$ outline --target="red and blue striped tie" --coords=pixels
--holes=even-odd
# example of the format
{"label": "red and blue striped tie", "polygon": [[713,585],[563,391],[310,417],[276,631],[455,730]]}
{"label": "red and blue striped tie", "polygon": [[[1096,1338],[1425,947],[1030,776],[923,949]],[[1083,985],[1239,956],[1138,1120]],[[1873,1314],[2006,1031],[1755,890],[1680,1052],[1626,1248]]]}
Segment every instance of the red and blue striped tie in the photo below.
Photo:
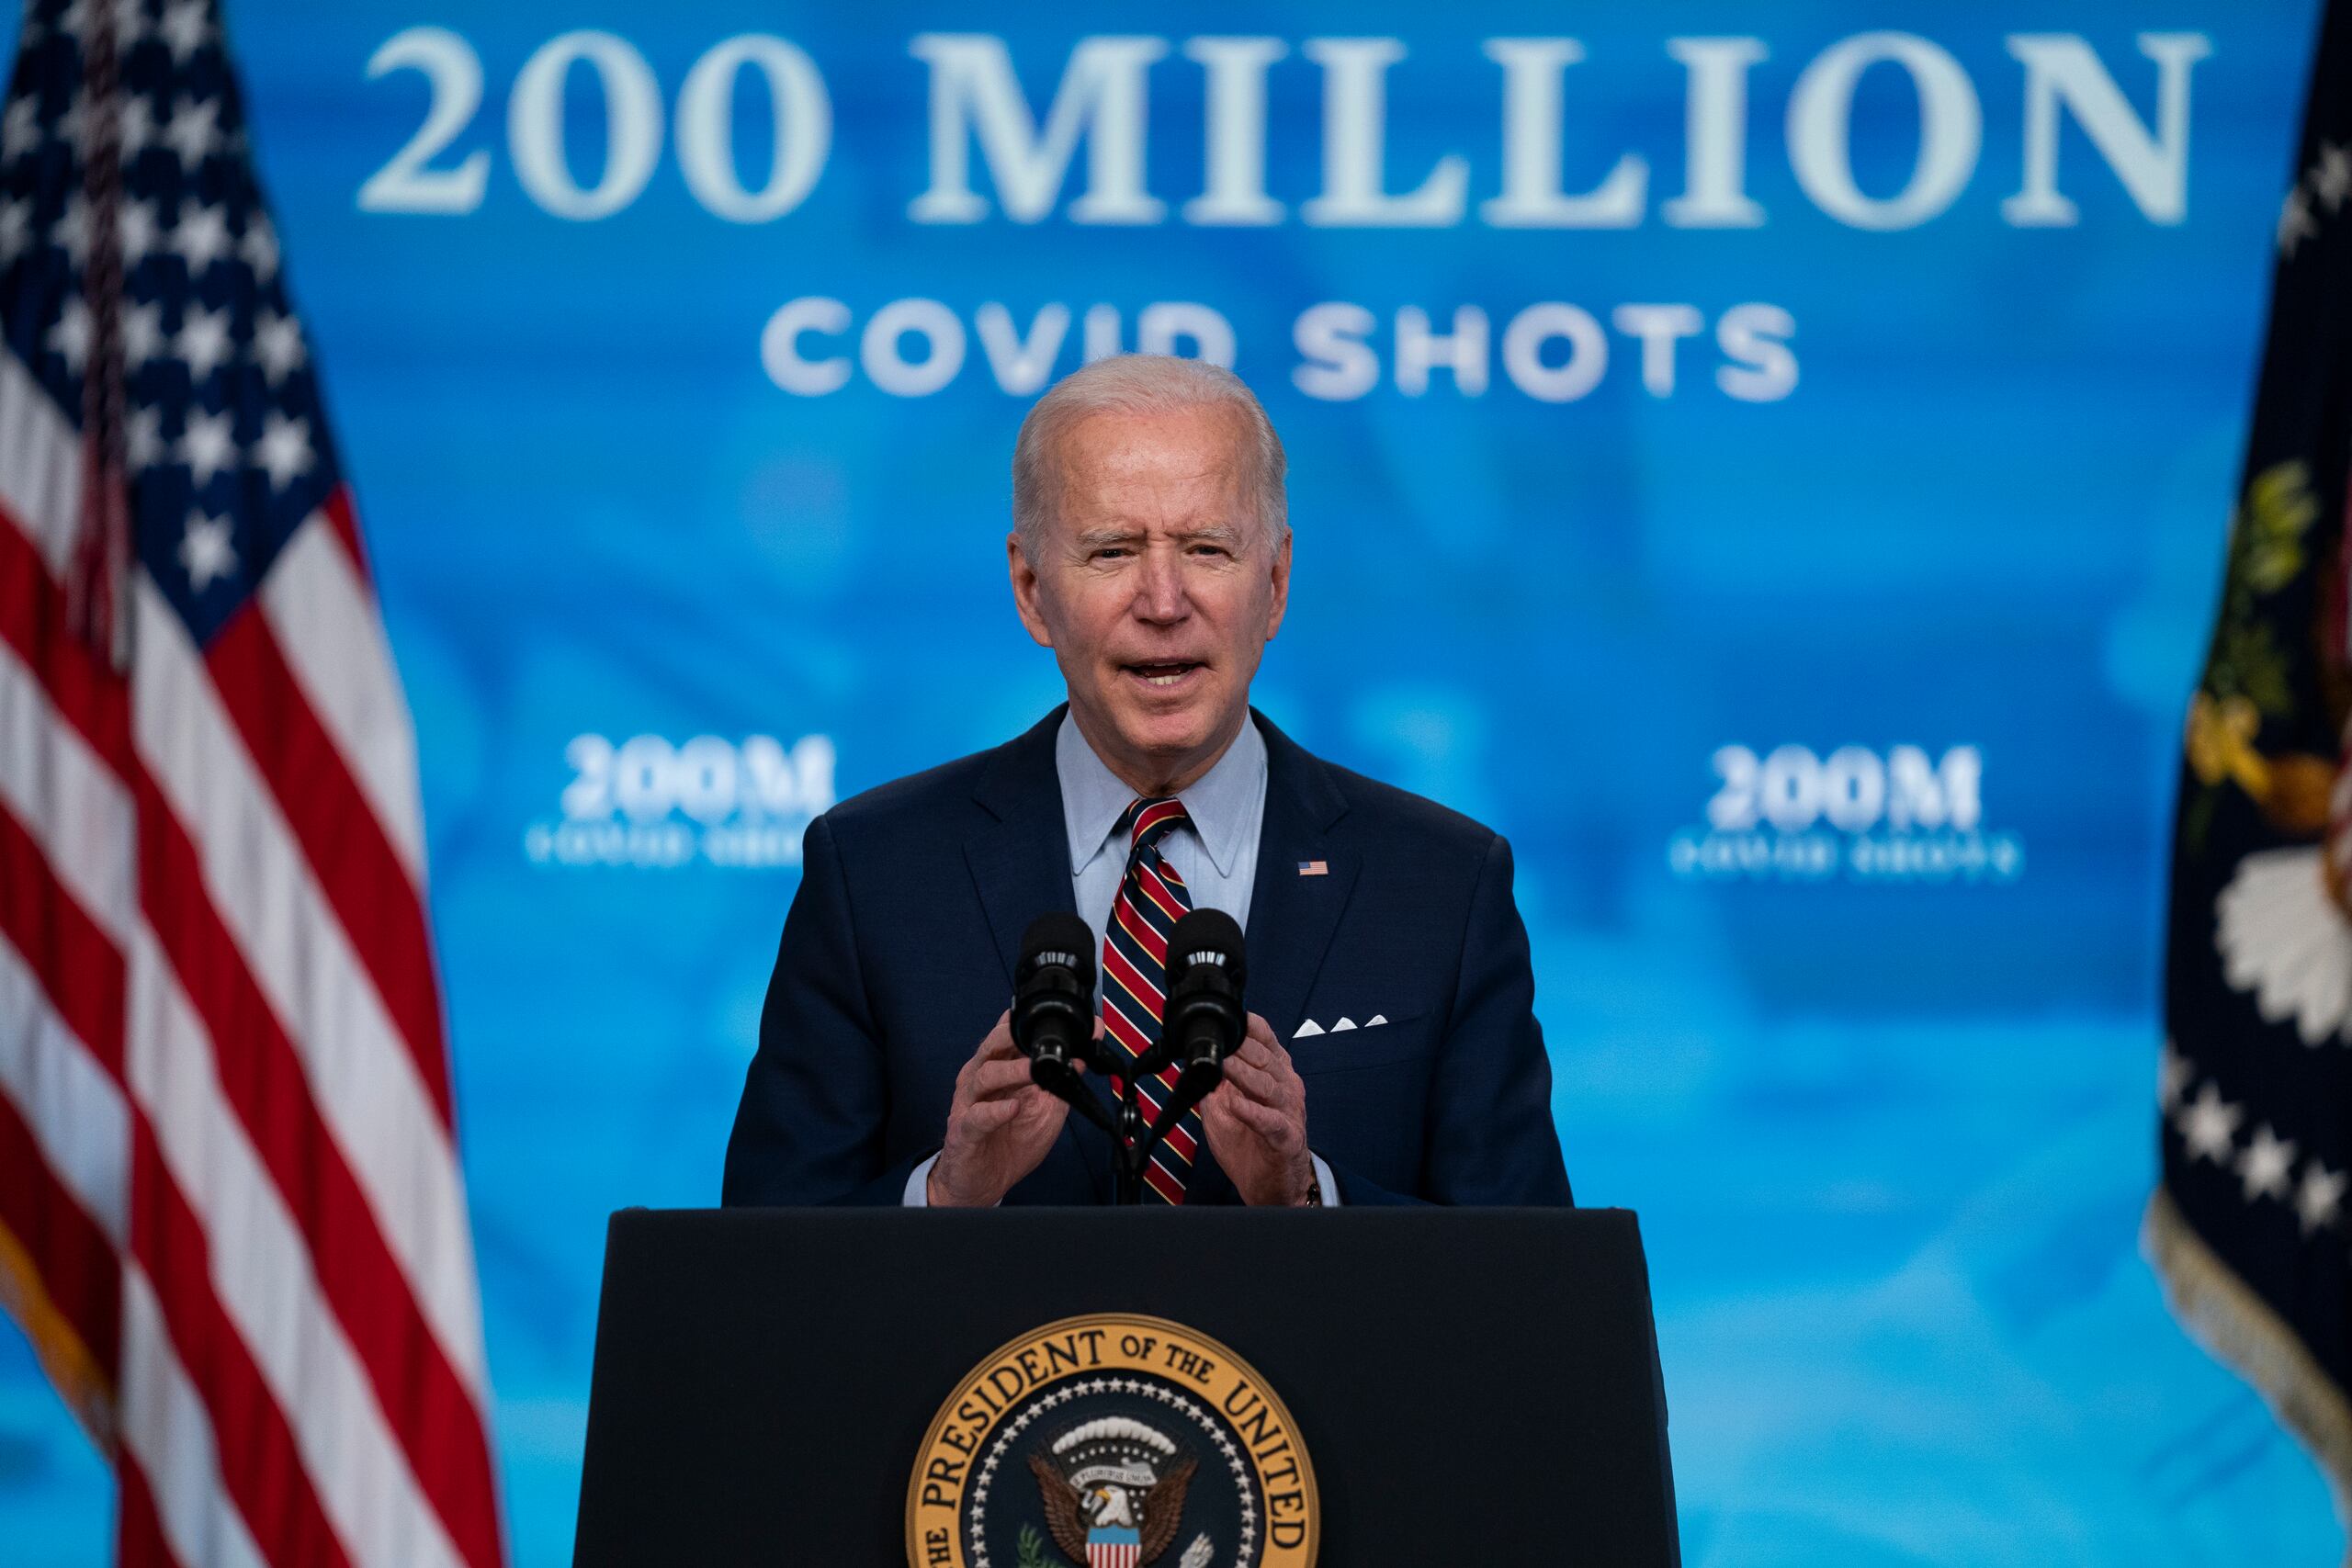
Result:
{"label": "red and blue striped tie", "polygon": [[[1151,1048],[1160,1039],[1166,982],[1167,944],[1176,921],[1193,908],[1187,888],[1157,846],[1174,828],[1190,820],[1179,798],[1147,796],[1133,803],[1120,820],[1127,827],[1131,845],[1123,879],[1107,924],[1103,950],[1102,1014],[1106,1032],[1131,1060]],[[1154,1152],[1142,1175],[1151,1192],[1172,1205],[1183,1202],[1187,1179],[1204,1136],[1198,1112],[1188,1111]],[[1138,1086],[1148,1124],[1154,1121],[1179,1075],[1172,1066]]]}

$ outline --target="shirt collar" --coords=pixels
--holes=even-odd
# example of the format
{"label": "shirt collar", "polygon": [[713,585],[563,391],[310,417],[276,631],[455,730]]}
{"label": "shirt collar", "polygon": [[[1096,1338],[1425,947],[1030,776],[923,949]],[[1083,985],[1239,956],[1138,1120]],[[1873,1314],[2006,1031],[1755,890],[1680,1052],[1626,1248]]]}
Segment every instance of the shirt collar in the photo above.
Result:
{"label": "shirt collar", "polygon": [[[1253,719],[1246,718],[1238,735],[1207,773],[1180,794],[1193,832],[1221,877],[1233,876],[1252,800],[1261,800],[1267,761],[1264,740]],[[1072,716],[1066,713],[1057,735],[1056,756],[1073,872],[1082,872],[1104,848],[1120,817],[1136,798],[1136,792],[1111,772],[1088,744]]]}

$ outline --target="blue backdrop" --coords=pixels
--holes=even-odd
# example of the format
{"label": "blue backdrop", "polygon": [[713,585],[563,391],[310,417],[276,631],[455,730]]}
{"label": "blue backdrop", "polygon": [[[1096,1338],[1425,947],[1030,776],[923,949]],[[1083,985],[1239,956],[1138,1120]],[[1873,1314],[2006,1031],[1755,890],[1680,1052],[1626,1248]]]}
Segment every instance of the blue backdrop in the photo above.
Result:
{"label": "blue backdrop", "polygon": [[[605,1214],[619,1204],[708,1204],[808,816],[840,796],[1008,737],[1057,699],[1055,669],[1016,626],[1001,575],[1010,443],[1029,395],[1094,346],[1152,344],[1231,357],[1290,445],[1297,591],[1259,702],[1308,747],[1485,818],[1515,841],[1566,1149],[1580,1199],[1641,1211],[1656,1285],[1688,1558],[1695,1565],[2333,1562],[2343,1543],[2316,1471],[2167,1317],[2135,1240],[2153,1172],[2157,931],[2177,728],[2213,602],[2310,35],[2309,1],[1736,6],[1149,5],[1046,7],[509,0],[461,20],[399,0],[232,0],[230,36],[415,716],[512,1538],[525,1565],[569,1561]],[[12,1562],[96,1564],[107,1552],[107,1480],[11,1334],[0,1345],[0,1506]]]}

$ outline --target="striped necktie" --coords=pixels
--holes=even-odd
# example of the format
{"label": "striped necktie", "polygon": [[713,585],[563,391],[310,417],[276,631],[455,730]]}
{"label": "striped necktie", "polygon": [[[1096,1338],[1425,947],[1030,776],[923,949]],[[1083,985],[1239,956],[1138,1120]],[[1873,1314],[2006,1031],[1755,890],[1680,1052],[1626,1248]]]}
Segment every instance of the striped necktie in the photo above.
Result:
{"label": "striped necktie", "polygon": [[[1106,930],[1103,950],[1102,1014],[1106,1032],[1130,1060],[1142,1055],[1160,1040],[1166,982],[1167,943],[1177,920],[1193,908],[1190,893],[1158,847],[1170,831],[1190,820],[1179,798],[1147,796],[1134,802],[1121,818],[1131,838],[1126,866]],[[1198,1111],[1188,1111],[1154,1152],[1142,1175],[1151,1192],[1171,1205],[1183,1202],[1186,1182],[1204,1136]],[[1148,1124],[1154,1121],[1179,1075],[1172,1066],[1138,1086]]]}

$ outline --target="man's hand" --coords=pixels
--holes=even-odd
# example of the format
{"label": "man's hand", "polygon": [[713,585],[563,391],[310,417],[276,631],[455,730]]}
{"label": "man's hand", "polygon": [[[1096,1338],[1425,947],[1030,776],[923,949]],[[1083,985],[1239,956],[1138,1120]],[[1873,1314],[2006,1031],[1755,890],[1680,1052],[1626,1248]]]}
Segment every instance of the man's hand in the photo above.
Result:
{"label": "man's hand", "polygon": [[931,1206],[989,1206],[999,1202],[1010,1188],[1036,1168],[1059,1133],[1069,1109],[1067,1102],[1032,1081],[1030,1064],[1012,1038],[1007,1010],[958,1074],[947,1121],[944,1144],[927,1179],[926,1198]]}
{"label": "man's hand", "polygon": [[1307,1145],[1304,1085],[1267,1021],[1250,1012],[1246,1040],[1224,1064],[1225,1080],[1202,1101],[1201,1113],[1209,1145],[1220,1168],[1231,1178],[1246,1203],[1253,1205],[1296,1205],[1306,1203],[1316,1179]]}

